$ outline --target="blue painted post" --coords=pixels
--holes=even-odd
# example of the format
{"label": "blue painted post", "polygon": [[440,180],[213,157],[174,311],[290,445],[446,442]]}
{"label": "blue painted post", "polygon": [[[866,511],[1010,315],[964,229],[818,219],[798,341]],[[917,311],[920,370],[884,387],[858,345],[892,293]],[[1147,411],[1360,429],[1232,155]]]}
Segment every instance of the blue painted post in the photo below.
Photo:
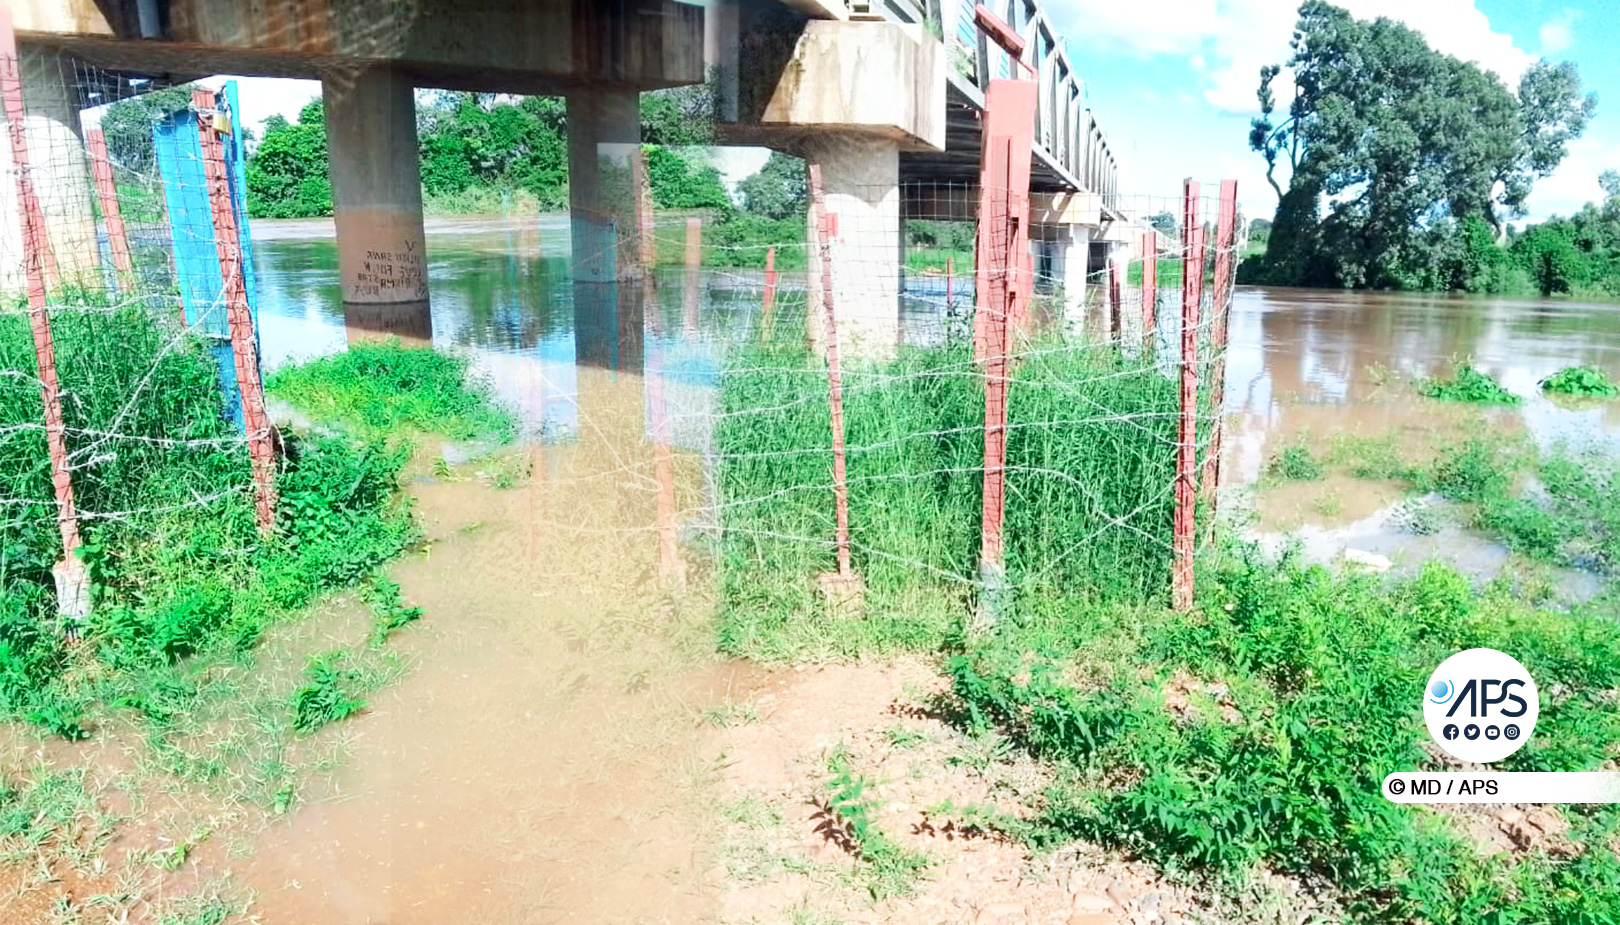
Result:
{"label": "blue painted post", "polygon": [[[196,113],[188,109],[171,114],[154,128],[154,144],[168,211],[176,272],[186,326],[206,343],[218,366],[224,400],[224,415],[240,428],[244,426],[240,392],[237,382],[216,243],[213,214],[209,200]],[[230,144],[223,146],[227,173],[243,256],[244,280],[254,328],[257,332],[257,282],[253,264],[246,210],[245,159],[240,132],[234,124]],[[235,81],[229,81],[223,89],[233,124],[238,122]]]}

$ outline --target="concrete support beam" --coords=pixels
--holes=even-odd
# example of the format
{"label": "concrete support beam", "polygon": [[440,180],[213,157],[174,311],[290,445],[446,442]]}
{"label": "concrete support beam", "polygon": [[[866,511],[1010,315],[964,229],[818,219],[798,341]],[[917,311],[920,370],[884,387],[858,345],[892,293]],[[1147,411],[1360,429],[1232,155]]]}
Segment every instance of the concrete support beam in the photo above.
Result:
{"label": "concrete support beam", "polygon": [[425,243],[413,89],[408,79],[390,67],[334,71],[322,77],[342,293],[345,304],[367,307],[354,314],[378,325],[385,332],[431,334],[427,287]]}
{"label": "concrete support beam", "polygon": [[[899,339],[899,290],[904,261],[899,188],[899,148],[892,142],[866,135],[817,135],[803,147],[807,161],[821,164],[827,212],[832,223],[831,248],[834,304],[840,350],[850,356],[881,356],[893,351]],[[809,306],[821,305],[821,276],[814,265],[808,275]],[[820,312],[809,311],[811,339],[819,345],[824,335]],[[817,229],[810,227],[808,241],[817,242]],[[812,261],[818,253],[812,246]]]}
{"label": "concrete support beam", "polygon": [[[18,50],[25,115],[23,133],[29,149],[31,177],[42,211],[54,262],[46,261],[47,272],[54,265],[57,278],[47,278],[47,286],[55,287],[65,283],[100,288],[101,282],[96,226],[92,204],[93,188],[84,146],[76,96],[72,86],[74,62],[51,50],[23,43]],[[8,181],[0,187],[0,288],[10,292],[22,291],[22,216],[17,205],[15,183]],[[0,176],[10,178],[14,172],[9,145],[0,145]]]}
{"label": "concrete support beam", "polygon": [[[742,36],[736,101],[721,97],[721,113],[733,121],[720,125],[722,135],[732,142],[794,148],[800,138],[828,132],[846,136],[863,135],[882,139],[904,151],[944,151],[946,127],[946,55],[942,45],[917,27],[885,22],[846,22],[810,19],[795,38]],[[784,23],[766,23],[761,28],[785,28]],[[742,32],[751,31],[744,21]]]}
{"label": "concrete support beam", "polygon": [[643,315],[638,284],[636,197],[632,182],[631,157],[640,145],[639,94],[633,90],[600,89],[567,95],[572,265],[575,293],[575,321],[577,358],[581,364],[640,373],[643,353]]}

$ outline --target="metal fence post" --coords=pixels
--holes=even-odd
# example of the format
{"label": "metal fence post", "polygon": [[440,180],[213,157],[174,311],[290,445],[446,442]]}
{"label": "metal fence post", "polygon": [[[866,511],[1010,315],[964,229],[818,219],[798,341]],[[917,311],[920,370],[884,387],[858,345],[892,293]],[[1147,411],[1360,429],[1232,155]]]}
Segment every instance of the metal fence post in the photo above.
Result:
{"label": "metal fence post", "polygon": [[822,282],[822,297],[826,328],[825,347],[828,367],[833,465],[833,483],[835,502],[837,571],[839,579],[847,581],[854,575],[851,566],[841,371],[836,323],[830,238],[820,164],[813,162],[808,165],[808,171],[819,265]]}
{"label": "metal fence post", "polygon": [[1178,433],[1178,456],[1174,498],[1172,604],[1177,610],[1190,610],[1194,601],[1194,565],[1193,561],[1196,495],[1197,342],[1202,281],[1202,227],[1199,221],[1199,184],[1189,178],[1184,183],[1181,343],[1180,414]]}
{"label": "metal fence post", "polygon": [[221,132],[237,130],[230,122],[236,114],[219,111],[214,91],[196,90],[193,96],[193,105],[197,110],[198,125],[222,281],[220,297],[225,304],[235,369],[252,465],[258,527],[267,533],[274,529],[277,500],[275,453],[260,374],[256,340],[246,289],[241,245],[223,154]]}
{"label": "metal fence post", "polygon": [[1213,286],[1211,297],[1212,313],[1211,347],[1213,358],[1210,387],[1214,417],[1209,451],[1205,462],[1202,491],[1209,500],[1213,528],[1221,470],[1222,441],[1224,428],[1222,413],[1229,317],[1235,264],[1236,204],[1237,180],[1223,180],[1221,186],[1216,235]]}
{"label": "metal fence post", "polygon": [[46,285],[46,266],[54,267],[42,211],[30,171],[18,53],[9,8],[0,8],[0,89],[8,127],[22,224],[27,301],[44,413],[45,431],[63,558],[53,569],[58,595],[58,613],[72,622],[83,618],[89,610],[88,576],[77,555],[81,543],[78,515],[71,476],[52,329],[48,311]]}

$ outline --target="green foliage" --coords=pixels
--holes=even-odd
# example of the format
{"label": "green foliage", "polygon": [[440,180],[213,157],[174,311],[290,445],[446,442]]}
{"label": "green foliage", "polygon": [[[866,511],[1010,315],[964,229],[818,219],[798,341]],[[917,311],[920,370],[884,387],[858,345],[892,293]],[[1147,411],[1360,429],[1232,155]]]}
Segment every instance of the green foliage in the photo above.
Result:
{"label": "green foliage", "polygon": [[897,896],[909,896],[915,892],[915,879],[930,865],[927,858],[898,844],[885,835],[876,822],[877,804],[871,793],[875,784],[850,767],[844,747],[840,744],[829,757],[828,764],[834,775],[824,788],[830,791],[823,808],[834,831],[826,832],[852,851],[862,863],[862,877],[873,900],[880,901]]}
{"label": "green foliage", "polygon": [[293,727],[301,733],[310,734],[328,724],[349,717],[367,706],[365,701],[350,692],[359,678],[355,672],[344,667],[345,652],[335,651],[311,659],[305,670],[306,684],[292,695]]}
{"label": "green foliage", "polygon": [[420,607],[403,604],[399,584],[378,574],[361,590],[362,597],[371,607],[375,615],[373,642],[378,643],[384,642],[393,631],[421,618],[424,610]]}
{"label": "green foliage", "polygon": [[[568,152],[567,106],[558,97],[510,97],[466,92],[434,91],[419,94],[417,110],[419,161],[426,206],[435,211],[465,213],[498,211],[512,200],[503,194],[519,193],[542,210],[567,208]],[[665,208],[730,208],[716,169],[703,158],[675,149],[712,142],[712,103],[704,86],[641,93],[642,137],[649,143],[648,166],[656,204]],[[318,99],[305,107],[295,124],[275,116],[265,122],[264,136],[250,158],[248,168],[249,209],[255,217],[290,218],[331,215],[332,199],[322,107]]]}
{"label": "green foliage", "polygon": [[[0,416],[0,465],[9,498],[38,499],[16,507],[0,529],[0,715],[26,718],[69,738],[84,737],[108,709],[132,709],[160,728],[190,711],[199,693],[193,665],[239,658],[267,629],[326,590],[356,583],[415,541],[416,533],[397,487],[406,448],[284,433],[284,455],[277,474],[281,500],[275,532],[265,539],[255,527],[246,453],[233,426],[223,419],[215,362],[201,346],[133,309],[110,312],[58,312],[54,323],[70,451],[93,461],[74,472],[85,540],[81,555],[93,579],[97,599],[72,658],[55,615],[50,565],[61,555],[38,406],[31,337],[25,317],[0,315]],[[381,625],[393,627],[415,615],[379,585],[376,600]],[[469,395],[451,407],[478,408],[483,398]],[[388,382],[414,381],[384,368],[377,374]],[[111,431],[122,436],[97,443]]]}
{"label": "green foliage", "polygon": [[496,404],[490,383],[471,374],[466,358],[425,347],[411,347],[394,340],[353,344],[346,351],[275,372],[266,383],[268,391],[324,418],[341,421],[363,433],[378,435],[412,430],[437,434],[460,440],[492,439],[505,443],[515,437],[517,424],[512,412]]}
{"label": "green foliage", "polygon": [[157,171],[153,133],[156,124],[172,113],[190,108],[193,86],[188,84],[155,90],[113,103],[103,111],[99,125],[105,137],[109,159],[124,173],[140,176],[150,176]]}
{"label": "green foliage", "polygon": [[[1582,94],[1575,65],[1540,62],[1527,69],[1514,94],[1492,73],[1431,48],[1419,33],[1393,19],[1359,20],[1322,0],[1308,0],[1301,5],[1287,64],[1262,67],[1257,95],[1262,114],[1252,121],[1249,143],[1267,161],[1267,177],[1280,199],[1264,259],[1245,274],[1249,279],[1280,284],[1388,288],[1458,288],[1490,285],[1492,267],[1483,262],[1476,228],[1459,233],[1457,223],[1478,220],[1494,231],[1501,228],[1499,212],[1521,216],[1533,181],[1548,176],[1564,158],[1568,142],[1582,134],[1596,107],[1596,97]],[[1287,67],[1294,97],[1279,104],[1272,85]],[[1289,185],[1285,191],[1275,173],[1279,165],[1287,167]]]}
{"label": "green foliage", "polygon": [[775,221],[803,215],[808,207],[808,187],[805,164],[799,158],[773,151],[760,171],[739,182],[738,189],[745,211]]}
{"label": "green foliage", "polygon": [[654,204],[657,208],[680,209],[730,209],[731,203],[721,182],[718,169],[706,161],[701,152],[678,153],[673,149],[649,145],[646,149],[648,178]]}
{"label": "green foliage", "polygon": [[1309,447],[1303,443],[1296,443],[1285,448],[1271,459],[1267,466],[1267,473],[1277,478],[1287,481],[1308,481],[1322,479],[1324,472],[1322,466],[1311,453]]}
{"label": "green foliage", "polygon": [[263,136],[248,163],[246,173],[249,212],[252,216],[270,218],[305,218],[331,215],[333,206],[331,182],[328,173],[328,151],[323,107],[319,100],[313,100],[301,110],[296,124],[277,117],[267,120]]}
{"label": "green foliage", "polygon": [[[1382,777],[1393,770],[1429,768],[1419,694],[1432,667],[1460,648],[1490,646],[1512,653],[1528,666],[1546,695],[1535,738],[1504,764],[1508,770],[1589,770],[1601,766],[1620,734],[1620,717],[1601,705],[1620,678],[1620,629],[1611,621],[1537,611],[1504,595],[1475,595],[1464,576],[1433,563],[1411,580],[1397,585],[1286,561],[1277,566],[1239,549],[1201,575],[1200,608],[1189,615],[1147,610],[1122,620],[1116,612],[1067,603],[1044,619],[1029,619],[950,661],[949,670],[962,721],[971,730],[996,730],[1057,767],[1056,782],[1021,835],[1043,844],[1083,837],[1144,856],[1164,866],[1238,879],[1259,863],[1289,874],[1326,878],[1354,920],[1459,923],[1483,920],[1485,910],[1513,908],[1522,921],[1597,921],[1620,900],[1620,871],[1611,852],[1598,847],[1573,860],[1538,852],[1517,858],[1483,858],[1465,832],[1422,807],[1392,804],[1379,796]],[[1620,828],[1620,815],[1606,807],[1565,807],[1575,841],[1593,846],[1608,845]]]}
{"label": "green foliage", "polygon": [[1588,276],[1585,258],[1574,246],[1570,229],[1560,224],[1548,223],[1533,227],[1514,247],[1521,255],[1541,296],[1572,292],[1576,283]]}
{"label": "green foliage", "polygon": [[1615,385],[1602,370],[1591,367],[1571,366],[1563,369],[1542,381],[1541,385],[1544,392],[1586,398],[1612,398],[1620,396],[1620,386]]}
{"label": "green foliage", "polygon": [[[847,366],[845,404],[850,524],[854,563],[864,582],[864,619],[827,621],[813,577],[832,568],[834,527],[825,374],[802,346],[789,344],[746,350],[731,358],[721,385],[722,413],[716,433],[721,504],[729,512],[720,550],[721,645],[727,652],[767,660],[932,647],[946,637],[967,607],[965,581],[976,576],[982,485],[984,398],[966,346],[901,349],[892,361]],[[1154,370],[1125,367],[1108,348],[1034,343],[1014,372],[1008,445],[1009,486],[1006,507],[1007,569],[1019,598],[1037,602],[1050,593],[1077,593],[1109,600],[1139,600],[1160,595],[1169,565],[1170,496],[1177,396],[1175,384]]]}
{"label": "green foliage", "polygon": [[1416,387],[1421,395],[1441,400],[1481,404],[1516,405],[1521,398],[1504,389],[1490,376],[1478,370],[1467,362],[1456,366],[1452,379],[1426,379],[1419,382]]}

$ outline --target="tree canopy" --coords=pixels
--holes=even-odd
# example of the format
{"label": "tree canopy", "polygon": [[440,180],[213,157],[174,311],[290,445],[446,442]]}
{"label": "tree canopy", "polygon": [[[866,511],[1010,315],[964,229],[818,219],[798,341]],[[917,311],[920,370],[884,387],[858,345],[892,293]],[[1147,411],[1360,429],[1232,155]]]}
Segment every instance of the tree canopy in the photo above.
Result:
{"label": "tree canopy", "polygon": [[[1280,198],[1273,229],[1257,277],[1273,283],[1414,289],[1434,285],[1434,267],[1465,223],[1476,218],[1501,238],[1505,216],[1521,216],[1533,181],[1551,174],[1594,113],[1596,96],[1581,94],[1579,73],[1572,63],[1537,62],[1522,76],[1516,95],[1493,73],[1432,49],[1416,31],[1386,18],[1365,22],[1322,0],[1307,0],[1301,7],[1287,63],[1262,67],[1257,95],[1262,114],[1252,122],[1249,144],[1267,160],[1267,178]],[[1276,95],[1286,74],[1291,88],[1286,108],[1279,112]],[[1434,232],[1450,228],[1452,238]]]}
{"label": "tree canopy", "polygon": [[801,159],[773,151],[757,173],[740,181],[738,185],[744,208],[753,213],[778,220],[804,212],[807,206],[808,192],[805,166]]}

